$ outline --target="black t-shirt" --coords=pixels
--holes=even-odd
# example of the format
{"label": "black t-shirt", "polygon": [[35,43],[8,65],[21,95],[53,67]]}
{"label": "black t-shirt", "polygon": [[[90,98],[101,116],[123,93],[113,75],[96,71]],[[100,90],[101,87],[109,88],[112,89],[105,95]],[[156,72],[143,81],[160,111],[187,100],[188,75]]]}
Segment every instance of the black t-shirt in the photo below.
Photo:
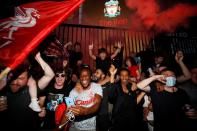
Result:
{"label": "black t-shirt", "polygon": [[117,68],[121,68],[122,67],[123,55],[123,49],[122,47],[120,53],[117,54],[112,60],[112,64]]}
{"label": "black t-shirt", "polygon": [[[116,84],[112,84],[112,85],[110,88],[109,97],[109,101],[113,104],[112,117],[112,124],[113,130],[134,130],[134,131],[137,130],[139,125],[137,109],[137,102],[136,93],[130,90],[129,93],[124,93],[120,84],[120,83]],[[131,85],[128,85],[128,90],[130,86],[131,88]]]}
{"label": "black t-shirt", "polygon": [[182,89],[178,89],[178,91],[173,93],[168,92],[166,91],[158,92],[154,82],[150,85],[151,87],[150,95],[151,97],[153,107],[154,119],[154,127],[155,131],[162,131],[173,130],[184,129],[184,122],[185,116],[183,110],[183,108],[185,104],[189,104],[189,99],[187,95]]}
{"label": "black t-shirt", "polygon": [[[54,83],[52,81],[47,87],[43,94],[44,95],[46,96],[45,105],[47,113],[45,117],[44,124],[44,128],[48,129],[52,129],[56,127],[55,120],[55,113],[56,107],[60,104],[64,102],[64,97],[67,97],[74,86],[74,84],[65,84],[63,88],[61,89],[57,89],[54,87]],[[66,81],[65,83],[67,83]]]}
{"label": "black t-shirt", "polygon": [[15,130],[26,131],[24,130],[33,131],[37,131],[39,127],[39,120],[38,113],[33,111],[33,110],[29,108],[29,103],[30,105],[31,99],[29,93],[28,87],[22,87],[18,92],[14,93],[13,93],[9,90],[7,93],[7,97],[8,111],[7,109],[8,115],[8,126],[9,130]]}
{"label": "black t-shirt", "polygon": [[108,104],[109,100],[108,102],[108,96],[111,83],[110,85],[110,83],[106,83],[106,84],[102,86],[103,92],[103,96],[99,110],[99,115],[108,115]]}
{"label": "black t-shirt", "polygon": [[77,61],[82,60],[83,56],[82,52],[78,52],[72,51],[74,52],[70,52],[69,63],[70,64],[70,68],[74,69],[76,67],[77,63]]}
{"label": "black t-shirt", "polygon": [[97,115],[97,119],[96,120],[97,124],[96,124],[98,129],[102,131],[108,131],[109,128],[111,124],[110,118],[110,114],[108,112],[108,106],[109,102],[108,97],[110,86],[111,84],[110,83],[106,83],[106,84],[102,86],[103,91],[103,95],[99,110]]}
{"label": "black t-shirt", "polygon": [[96,60],[96,69],[100,69],[104,71],[106,73],[107,73],[111,63],[111,61],[110,57],[108,57],[104,60],[100,60],[102,59],[99,57],[97,57]]}

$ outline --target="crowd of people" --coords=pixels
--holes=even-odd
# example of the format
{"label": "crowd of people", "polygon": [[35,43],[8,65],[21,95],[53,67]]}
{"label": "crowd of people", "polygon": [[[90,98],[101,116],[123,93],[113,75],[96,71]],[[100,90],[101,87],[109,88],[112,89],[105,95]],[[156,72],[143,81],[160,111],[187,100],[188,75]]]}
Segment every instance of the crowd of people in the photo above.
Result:
{"label": "crowd of people", "polygon": [[[75,43],[69,42],[63,45],[54,37],[45,42],[49,44],[44,48],[39,48],[37,52],[26,60],[15,69],[8,73],[0,82],[0,115],[1,130],[40,131],[61,130],[68,131],[135,131],[139,130],[144,131],[169,131],[174,130],[193,131],[197,131],[197,61],[193,59],[189,67],[184,61],[185,57],[182,51],[178,50],[173,57],[168,57],[161,52],[157,53],[150,58],[150,53],[145,57],[139,54],[137,56],[133,51],[127,58],[123,58],[123,43],[119,42],[114,44],[114,51],[110,56],[105,48],[98,49],[98,55],[93,53],[94,43],[89,46],[89,56],[95,63],[95,67],[91,67],[83,62],[83,54],[81,51],[82,45],[78,42]],[[71,121],[70,116],[75,117]],[[1,66],[1,70],[5,69]]]}

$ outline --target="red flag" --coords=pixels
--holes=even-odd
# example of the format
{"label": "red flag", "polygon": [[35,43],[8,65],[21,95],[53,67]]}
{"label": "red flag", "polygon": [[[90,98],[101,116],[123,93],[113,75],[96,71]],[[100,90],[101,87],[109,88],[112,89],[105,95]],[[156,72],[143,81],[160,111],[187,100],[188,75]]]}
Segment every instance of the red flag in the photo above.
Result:
{"label": "red flag", "polygon": [[57,125],[60,124],[62,117],[63,116],[65,111],[67,108],[66,104],[64,103],[62,103],[58,105],[55,111],[55,122]]}
{"label": "red flag", "polygon": [[52,31],[80,5],[84,0],[68,0],[59,2],[51,1],[42,1],[25,4],[15,8],[15,16],[11,18],[0,20],[0,64],[1,64],[10,68],[13,69],[23,61],[33,49],[37,47],[42,40]]}

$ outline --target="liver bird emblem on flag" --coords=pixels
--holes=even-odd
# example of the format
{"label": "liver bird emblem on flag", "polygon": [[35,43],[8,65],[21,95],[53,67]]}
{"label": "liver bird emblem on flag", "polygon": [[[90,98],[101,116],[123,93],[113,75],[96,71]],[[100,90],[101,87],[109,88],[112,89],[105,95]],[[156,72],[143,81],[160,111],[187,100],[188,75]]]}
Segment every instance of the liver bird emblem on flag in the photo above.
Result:
{"label": "liver bird emblem on flag", "polygon": [[5,46],[8,45],[14,41],[13,33],[18,30],[18,29],[23,27],[25,28],[29,28],[35,26],[37,22],[36,22],[40,17],[40,15],[39,15],[37,10],[33,8],[26,8],[20,7],[16,7],[15,10],[15,15],[14,17],[10,17],[9,20],[8,20],[4,22],[0,23],[0,31],[6,31],[4,30],[8,31],[8,35],[7,36],[3,36],[2,39],[5,39],[5,41],[4,43],[0,45],[0,49],[1,48]]}

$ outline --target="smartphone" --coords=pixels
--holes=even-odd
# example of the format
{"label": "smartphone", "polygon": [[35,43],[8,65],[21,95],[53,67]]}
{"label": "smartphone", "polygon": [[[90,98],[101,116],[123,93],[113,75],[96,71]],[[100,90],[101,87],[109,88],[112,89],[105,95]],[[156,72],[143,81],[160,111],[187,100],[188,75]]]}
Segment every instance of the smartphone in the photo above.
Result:
{"label": "smartphone", "polygon": [[67,107],[70,107],[75,105],[75,103],[73,99],[69,97],[64,97]]}

